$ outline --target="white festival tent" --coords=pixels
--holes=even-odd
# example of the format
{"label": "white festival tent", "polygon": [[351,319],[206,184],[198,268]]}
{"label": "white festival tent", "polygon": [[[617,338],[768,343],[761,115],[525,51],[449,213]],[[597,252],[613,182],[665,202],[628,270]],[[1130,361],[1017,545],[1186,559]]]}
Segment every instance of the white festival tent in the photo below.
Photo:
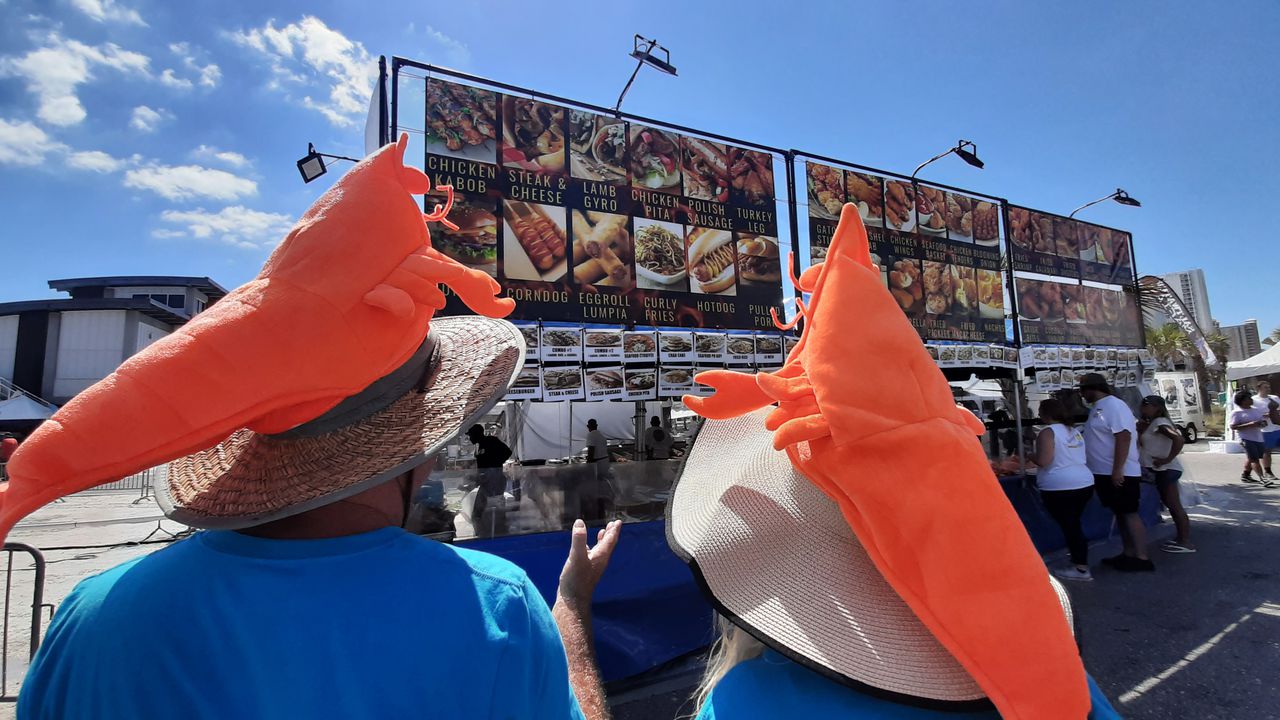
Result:
{"label": "white festival tent", "polygon": [[1280,373],[1280,344],[1275,344],[1263,352],[1241,361],[1232,361],[1227,364],[1226,378],[1231,381]]}
{"label": "white festival tent", "polygon": [[10,398],[0,402],[0,421],[32,421],[48,419],[56,409],[41,404],[23,394],[17,394]]}

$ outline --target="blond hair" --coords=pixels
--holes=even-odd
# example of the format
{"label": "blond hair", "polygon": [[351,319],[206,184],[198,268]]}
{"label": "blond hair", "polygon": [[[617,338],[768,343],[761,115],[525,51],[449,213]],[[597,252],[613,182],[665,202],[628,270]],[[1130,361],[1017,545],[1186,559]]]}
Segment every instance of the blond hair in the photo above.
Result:
{"label": "blond hair", "polygon": [[694,714],[700,712],[716,686],[732,668],[741,662],[759,657],[764,649],[764,644],[722,616],[717,615],[717,627],[720,635],[709,652],[703,677],[694,695]]}

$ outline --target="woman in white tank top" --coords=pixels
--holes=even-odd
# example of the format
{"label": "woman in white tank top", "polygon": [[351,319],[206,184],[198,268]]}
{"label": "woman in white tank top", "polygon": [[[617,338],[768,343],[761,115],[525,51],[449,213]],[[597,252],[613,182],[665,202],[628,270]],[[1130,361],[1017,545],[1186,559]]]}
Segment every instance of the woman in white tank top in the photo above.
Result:
{"label": "woman in white tank top", "polygon": [[1040,403],[1039,412],[1042,422],[1047,425],[1037,436],[1035,464],[1039,466],[1036,477],[1043,504],[1050,515],[1062,530],[1073,566],[1054,569],[1053,574],[1060,578],[1072,580],[1092,580],[1088,560],[1088,544],[1081,526],[1081,517],[1094,491],[1094,477],[1087,467],[1084,437],[1079,428],[1066,424],[1066,409],[1062,402],[1053,397]]}

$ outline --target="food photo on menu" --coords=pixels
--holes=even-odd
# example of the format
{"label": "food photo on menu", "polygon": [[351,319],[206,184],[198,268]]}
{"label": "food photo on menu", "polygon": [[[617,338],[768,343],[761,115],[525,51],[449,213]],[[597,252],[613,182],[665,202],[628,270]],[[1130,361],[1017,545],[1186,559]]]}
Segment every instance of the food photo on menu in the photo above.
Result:
{"label": "food photo on menu", "polygon": [[512,279],[554,282],[563,278],[567,271],[567,251],[566,211],[563,207],[508,200],[504,201],[503,219],[505,227],[504,238],[503,276]]}
{"label": "food photo on menu", "polygon": [[726,335],[719,333],[698,333],[695,344],[696,350],[699,354],[719,354],[724,352],[725,347]]}
{"label": "food photo on menu", "polygon": [[1085,300],[1085,286],[1077,285],[1063,285],[1061,289],[1062,293],[1064,317],[1067,323],[1080,324],[1088,323]]}
{"label": "food photo on menu", "polygon": [[584,345],[587,347],[602,348],[620,348],[622,345],[622,332],[617,330],[605,330],[601,331],[588,331],[584,333]]}
{"label": "food photo on menu", "polygon": [[574,389],[580,389],[582,385],[582,372],[579,366],[558,368],[543,367],[543,381],[544,389],[548,391],[556,391]]}
{"label": "food photo on menu", "polygon": [[1056,252],[1058,256],[1065,259],[1074,260],[1078,258],[1078,247],[1075,230],[1075,223],[1065,218],[1053,218],[1053,232]]}
{"label": "food photo on menu", "polygon": [[975,202],[971,197],[961,194],[949,192],[945,194],[945,198],[943,215],[948,234],[951,239],[969,242],[973,241],[973,223]]}
{"label": "food photo on menu", "polygon": [[979,297],[976,280],[976,271],[972,266],[956,265],[949,265],[953,278],[953,294],[952,313],[966,315],[977,314],[979,310]]}
{"label": "food photo on menu", "polygon": [[754,355],[756,351],[755,342],[751,336],[733,335],[728,338],[726,348],[726,352],[730,355]]}
{"label": "food photo on menu", "polygon": [[1026,251],[1047,254],[1055,254],[1055,243],[1053,239],[1053,228],[1052,219],[1048,217],[1024,208],[1010,208],[1009,213],[1010,225],[1009,232],[1010,240],[1013,245]]}
{"label": "food photo on menu", "polygon": [[726,203],[730,200],[730,181],[727,149],[725,145],[693,137],[683,136],[681,140],[683,163],[684,195],[691,198]]}
{"label": "food photo on menu", "polygon": [[776,287],[781,281],[781,263],[778,240],[772,237],[745,233],[735,233],[737,249],[738,277],[739,281],[744,287],[753,286],[761,286]]}
{"label": "food photo on menu", "polygon": [[689,335],[685,334],[678,334],[662,333],[660,343],[662,351],[668,353],[687,353],[693,349],[693,345]]}
{"label": "food photo on menu", "polygon": [[881,177],[869,174],[846,170],[845,175],[846,192],[848,201],[856,204],[864,224],[868,227],[882,227],[884,223],[884,204],[883,189],[884,181]]}
{"label": "food photo on menu", "polygon": [[535,388],[540,387],[542,382],[541,377],[541,370],[539,366],[533,365],[527,365],[521,369],[517,376],[512,388],[517,390]]}
{"label": "food photo on menu", "polygon": [[634,258],[635,251],[631,233],[629,229],[630,217],[593,211],[585,212],[574,210],[572,214],[572,225],[574,241],[572,245],[573,280],[577,285],[594,285],[630,289],[635,287]]}
{"label": "food photo on menu", "polygon": [[587,388],[594,390],[621,390],[624,386],[624,379],[622,369],[618,367],[603,369],[588,369],[586,373]]}
{"label": "food photo on menu", "polygon": [[885,184],[885,199],[886,227],[905,232],[912,232],[916,226],[915,194],[912,187],[912,183],[895,180],[888,180]]}
{"label": "food photo on menu", "polygon": [[781,355],[783,350],[781,338],[762,335],[758,335],[755,339],[755,351],[757,355]]}
{"label": "food photo on menu", "polygon": [[688,288],[683,225],[646,218],[636,217],[634,221],[635,233],[635,264],[638,288],[686,292]]}
{"label": "food photo on menu", "polygon": [[692,292],[702,294],[713,294],[727,296],[736,295],[736,274],[737,268],[735,250],[732,234],[728,231],[695,227],[690,230],[686,240],[686,254]]}
{"label": "food photo on menu", "polygon": [[923,279],[925,300],[925,309],[927,313],[937,315],[949,313],[954,298],[956,278],[946,263],[934,261],[924,261]]}
{"label": "food photo on menu", "polygon": [[498,220],[496,214],[496,203],[486,197],[465,197],[458,195],[448,216],[456,229],[440,223],[431,228],[432,246],[445,255],[465,265],[482,271],[497,278],[497,256]]}
{"label": "food photo on menu", "polygon": [[626,159],[627,143],[626,125],[623,121],[580,110],[570,110],[569,115],[570,173],[576,178],[609,183],[621,183],[626,181],[627,175]]}
{"label": "food photo on menu", "polygon": [[977,269],[977,287],[980,317],[987,319],[1004,319],[1003,283],[1001,273],[996,271]]}
{"label": "food photo on menu", "polygon": [[502,160],[504,166],[520,168],[536,172],[563,172],[566,164],[565,139],[565,108],[525,98],[507,95],[502,100],[503,137]]}
{"label": "food photo on menu", "polygon": [[545,346],[549,348],[569,348],[580,347],[582,342],[582,335],[580,331],[576,329],[544,329],[542,335],[542,339]]}
{"label": "food photo on menu", "polygon": [[651,354],[656,352],[656,341],[653,333],[649,332],[629,332],[625,333],[624,344],[624,352],[631,354]]}
{"label": "food photo on menu", "polygon": [[[925,291],[920,261],[915,259],[893,259],[884,277],[895,300],[906,315],[916,315],[923,311]],[[873,261],[880,265],[879,257],[873,254]]]}
{"label": "food photo on menu", "polygon": [[681,167],[678,137],[672,133],[640,125],[632,125],[628,134],[628,158],[632,186],[675,193],[681,192]]}
{"label": "food photo on menu", "polygon": [[501,129],[498,123],[498,95],[490,91],[432,78],[426,83],[427,101],[427,152],[489,163],[496,163]]}
{"label": "food photo on menu", "polygon": [[991,247],[998,246],[999,242],[999,210],[996,204],[985,201],[978,201],[973,211],[973,234],[975,242],[980,245]]}
{"label": "food photo on menu", "polygon": [[747,204],[758,205],[766,203],[774,197],[773,157],[770,153],[735,147],[729,147],[727,155],[728,169],[732,191],[739,201]]}
{"label": "food photo on menu", "polygon": [[838,219],[846,197],[846,191],[842,170],[825,165],[809,162],[807,166],[807,176],[809,211],[810,216],[834,220]]}
{"label": "food photo on menu", "polygon": [[641,391],[650,390],[656,387],[657,381],[657,370],[654,368],[641,368],[637,369],[627,368],[625,372],[625,386],[628,391]]}
{"label": "food photo on menu", "polygon": [[945,219],[945,211],[946,205],[944,192],[935,188],[918,185],[916,189],[915,198],[919,231],[928,234],[938,236],[945,235],[947,231]]}

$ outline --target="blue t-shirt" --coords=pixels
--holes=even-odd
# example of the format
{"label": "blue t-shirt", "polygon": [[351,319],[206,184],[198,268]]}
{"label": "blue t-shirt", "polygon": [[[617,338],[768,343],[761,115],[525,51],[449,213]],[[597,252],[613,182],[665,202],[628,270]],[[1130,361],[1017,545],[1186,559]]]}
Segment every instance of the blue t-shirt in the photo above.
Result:
{"label": "blue t-shirt", "polygon": [[[999,714],[993,710],[961,713],[930,710],[881,699],[830,680],[768,649],[762,656],[736,665],[717,683],[696,720],[791,720],[799,715],[815,718],[855,718],[865,720],[999,720]],[[1120,720],[1118,716],[1090,676],[1089,687],[1093,706],[1088,720]]]}
{"label": "blue t-shirt", "polygon": [[565,651],[547,605],[522,570],[499,558],[430,541],[393,527],[358,535],[322,540],[268,540],[231,532],[205,532],[81,582],[60,607],[21,688],[18,718],[178,718],[216,720],[266,718],[529,718],[555,720],[583,717],[570,688]]}

